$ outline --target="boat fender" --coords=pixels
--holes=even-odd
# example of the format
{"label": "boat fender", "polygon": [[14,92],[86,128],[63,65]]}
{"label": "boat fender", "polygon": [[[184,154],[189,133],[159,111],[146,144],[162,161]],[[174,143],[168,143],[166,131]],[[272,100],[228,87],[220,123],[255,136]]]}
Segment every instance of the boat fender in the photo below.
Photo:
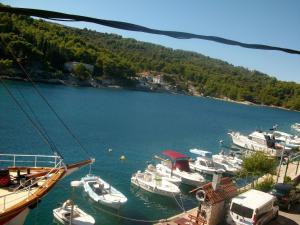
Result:
{"label": "boat fender", "polygon": [[84,184],[80,181],[71,181],[70,183],[71,187],[78,187],[83,185]]}
{"label": "boat fender", "polygon": [[202,190],[198,190],[196,193],[196,199],[200,202],[204,202],[206,198],[206,193]]}

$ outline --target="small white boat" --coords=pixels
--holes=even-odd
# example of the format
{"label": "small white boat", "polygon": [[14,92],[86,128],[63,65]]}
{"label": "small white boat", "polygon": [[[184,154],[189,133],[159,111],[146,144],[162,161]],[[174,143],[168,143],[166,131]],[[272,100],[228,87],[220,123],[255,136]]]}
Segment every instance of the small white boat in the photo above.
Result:
{"label": "small white boat", "polygon": [[240,169],[241,169],[242,160],[234,156],[231,156],[225,155],[222,153],[220,153],[212,156],[214,164],[215,164],[217,168],[223,169],[228,173],[235,174]]}
{"label": "small white boat", "polygon": [[195,149],[190,149],[189,151],[194,154],[207,158],[211,158],[212,157],[212,153],[208,151],[200,149],[194,148]]}
{"label": "small white boat", "polygon": [[192,170],[207,174],[222,173],[226,171],[222,168],[217,168],[214,163],[212,159],[212,153],[210,152],[198,149],[191,149],[190,152],[198,155],[198,156],[195,161],[189,162],[190,167]]}
{"label": "small white boat", "polygon": [[134,174],[131,178],[131,183],[145,190],[146,191],[156,194],[169,197],[174,197],[180,194],[180,189],[174,184],[166,180],[162,179],[162,177],[146,171],[144,172],[138,171],[138,172]]}
{"label": "small white boat", "polygon": [[91,225],[95,224],[95,222],[94,218],[86,213],[82,210],[70,200],[65,201],[62,206],[53,210],[53,214],[56,219],[61,223],[67,225],[71,224],[72,225]]}
{"label": "small white boat", "polygon": [[205,183],[206,181],[204,177],[198,173],[196,172],[192,172],[189,166],[189,157],[187,156],[172,150],[167,150],[162,153],[167,156],[172,160],[162,160],[161,163],[156,165],[156,168],[159,173],[177,177],[181,179],[184,184],[195,186],[199,186]]}
{"label": "small white boat", "polygon": [[171,176],[171,174],[164,173],[160,173],[160,171],[158,171],[154,165],[150,164],[149,164],[146,169],[145,171],[154,175],[161,176],[162,179],[170,182],[178,186],[181,182],[181,178],[179,178],[175,176]]}
{"label": "small white boat", "polygon": [[300,146],[300,138],[297,136],[292,135],[284,132],[279,131],[275,131],[271,134],[275,137],[275,140],[280,142],[284,144],[286,146],[292,148],[299,148]]}
{"label": "small white boat", "polygon": [[104,205],[110,207],[117,209],[119,209],[121,205],[125,204],[127,202],[127,198],[119,191],[103,180],[97,176],[92,175],[88,174],[88,175],[84,177],[81,180],[81,184],[82,182],[85,191],[89,196],[94,201]]}
{"label": "small white boat", "polygon": [[291,128],[297,131],[298,132],[300,132],[300,123],[295,123],[291,125]]}

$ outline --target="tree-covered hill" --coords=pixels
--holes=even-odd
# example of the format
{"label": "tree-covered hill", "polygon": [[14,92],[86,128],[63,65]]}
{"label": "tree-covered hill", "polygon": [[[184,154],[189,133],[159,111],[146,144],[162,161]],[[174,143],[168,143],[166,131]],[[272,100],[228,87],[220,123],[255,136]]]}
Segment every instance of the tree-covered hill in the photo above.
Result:
{"label": "tree-covered hill", "polygon": [[[247,101],[260,104],[279,106],[296,110],[300,110],[300,85],[293,82],[284,82],[257,71],[253,71],[240,67],[235,67],[226,62],[210,58],[197,53],[179,50],[175,50],[158,45],[123,38],[117,35],[101,33],[85,29],[81,30],[39,20],[24,16],[19,16],[2,13],[0,17],[0,33],[2,41],[0,47],[0,75],[19,77],[23,76],[12,56],[10,50],[17,56],[19,62],[37,79],[54,79],[67,80],[72,76],[82,81],[92,78],[100,83],[104,78],[118,80],[124,85],[135,85],[134,78],[140,73],[146,71],[154,71],[163,75],[165,81],[183,90],[187,90],[191,87],[205,96],[225,98],[241,101]],[[64,64],[73,61],[94,65],[94,72],[90,73],[80,66],[73,71],[73,75],[65,71]]]}

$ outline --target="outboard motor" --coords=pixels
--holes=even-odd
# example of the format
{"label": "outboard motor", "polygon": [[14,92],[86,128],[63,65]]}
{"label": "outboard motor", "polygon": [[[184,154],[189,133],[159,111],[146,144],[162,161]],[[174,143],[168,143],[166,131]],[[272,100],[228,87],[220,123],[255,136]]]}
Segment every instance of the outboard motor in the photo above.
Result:
{"label": "outboard motor", "polygon": [[11,181],[9,171],[8,169],[0,169],[0,187],[6,187],[10,185]]}
{"label": "outboard motor", "polygon": [[267,147],[271,148],[275,148],[275,138],[272,134],[272,137],[271,137],[267,135],[265,135]]}

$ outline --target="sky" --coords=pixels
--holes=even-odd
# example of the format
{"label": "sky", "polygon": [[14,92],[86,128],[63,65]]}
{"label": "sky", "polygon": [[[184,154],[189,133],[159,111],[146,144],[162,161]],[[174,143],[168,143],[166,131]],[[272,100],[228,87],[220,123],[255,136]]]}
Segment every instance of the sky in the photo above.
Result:
{"label": "sky", "polygon": [[[243,42],[249,43],[264,44],[300,50],[300,0],[288,0],[284,1],[278,0],[253,0],[249,1],[233,0],[158,0],[81,0],[45,0],[41,1],[33,0],[0,0],[1,3],[17,7],[32,8],[50,10],[110,20],[116,20],[133,23],[157,29],[188,32],[197,34],[218,36]],[[197,52],[210,57],[224,60],[236,66],[242,66],[252,70],[257,70],[263,72],[280,80],[300,82],[300,55],[293,55],[276,51],[268,51],[248,49],[235,46],[230,46],[208,41],[195,39],[183,40],[157,35],[125,31],[90,23],[74,22],[64,22],[65,25],[82,28],[87,28],[101,32],[118,34],[124,37],[133,38],[142,41],[154,43],[173,48]]]}

